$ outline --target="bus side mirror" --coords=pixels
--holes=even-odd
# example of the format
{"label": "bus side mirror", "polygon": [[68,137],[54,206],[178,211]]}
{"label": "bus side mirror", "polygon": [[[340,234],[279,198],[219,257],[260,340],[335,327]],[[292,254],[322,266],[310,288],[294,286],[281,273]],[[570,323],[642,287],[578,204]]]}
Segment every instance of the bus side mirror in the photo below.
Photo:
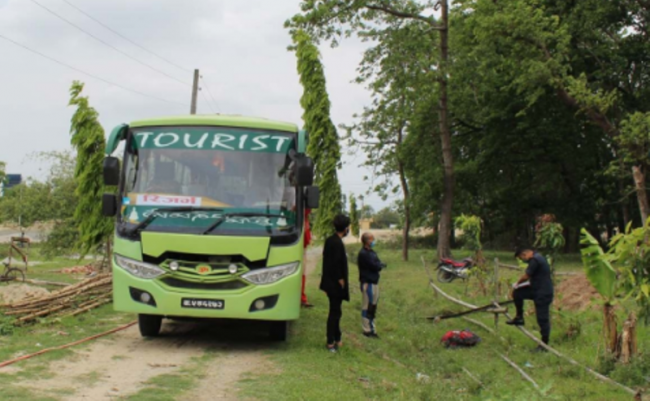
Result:
{"label": "bus side mirror", "polygon": [[305,193],[305,205],[307,209],[317,209],[319,206],[319,200],[320,196],[319,187],[315,186],[307,186]]}
{"label": "bus side mirror", "polygon": [[115,186],[119,185],[120,171],[120,166],[119,159],[115,157],[109,156],[104,159],[103,164],[103,174],[104,184],[108,186]]}
{"label": "bus side mirror", "polygon": [[296,185],[302,187],[307,187],[312,185],[314,180],[314,165],[313,161],[310,157],[305,156],[297,158],[296,163]]}
{"label": "bus side mirror", "polygon": [[110,194],[104,193],[102,199],[102,212],[104,216],[108,217],[112,217],[116,215],[118,207],[117,206],[117,198],[115,194]]}

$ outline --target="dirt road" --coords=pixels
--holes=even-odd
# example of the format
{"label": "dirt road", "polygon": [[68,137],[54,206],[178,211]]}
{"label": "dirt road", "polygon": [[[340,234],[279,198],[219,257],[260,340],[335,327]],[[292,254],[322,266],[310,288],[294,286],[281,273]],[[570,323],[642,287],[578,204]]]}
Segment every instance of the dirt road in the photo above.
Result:
{"label": "dirt road", "polygon": [[[265,351],[277,345],[268,341],[265,324],[252,322],[220,321],[207,323],[179,323],[166,321],[161,337],[153,339],[141,339],[137,326],[74,349],[74,356],[50,363],[47,378],[23,380],[19,385],[38,393],[63,400],[90,400],[94,401],[123,399],[151,386],[150,381],[162,375],[189,375],[195,378],[191,388],[178,397],[178,401],[238,400],[237,384],[243,377],[260,372],[268,372],[277,369],[265,355]],[[309,272],[314,271],[321,249],[315,248],[308,251],[307,268]]]}

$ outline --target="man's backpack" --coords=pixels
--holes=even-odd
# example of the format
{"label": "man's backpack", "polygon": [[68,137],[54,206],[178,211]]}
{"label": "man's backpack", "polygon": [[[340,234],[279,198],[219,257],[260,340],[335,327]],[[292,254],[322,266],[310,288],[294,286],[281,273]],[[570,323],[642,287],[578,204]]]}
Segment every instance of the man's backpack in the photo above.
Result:
{"label": "man's backpack", "polygon": [[447,348],[466,347],[470,347],[474,346],[480,342],[481,338],[477,335],[470,331],[466,329],[461,331],[449,331],[442,337],[441,341],[445,346]]}

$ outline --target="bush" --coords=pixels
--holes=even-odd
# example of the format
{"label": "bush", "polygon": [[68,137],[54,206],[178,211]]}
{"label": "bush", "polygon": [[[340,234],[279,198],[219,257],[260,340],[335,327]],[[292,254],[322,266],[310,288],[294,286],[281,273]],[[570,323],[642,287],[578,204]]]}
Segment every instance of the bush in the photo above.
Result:
{"label": "bush", "polygon": [[629,386],[643,386],[647,385],[646,377],[650,376],[650,355],[639,354],[633,358],[629,364],[616,364],[614,369],[610,376],[612,379]]}
{"label": "bush", "polygon": [[[435,249],[437,245],[438,237],[437,233],[424,236],[409,236],[409,249],[414,249],[418,250],[427,249]],[[390,250],[402,250],[402,235],[392,237],[388,240],[382,242],[382,248]]]}

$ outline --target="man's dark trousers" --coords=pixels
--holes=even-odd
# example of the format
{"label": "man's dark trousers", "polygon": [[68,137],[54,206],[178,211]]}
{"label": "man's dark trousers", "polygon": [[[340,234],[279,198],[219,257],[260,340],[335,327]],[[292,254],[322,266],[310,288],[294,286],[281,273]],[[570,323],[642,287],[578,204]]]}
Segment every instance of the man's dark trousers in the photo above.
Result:
{"label": "man's dark trousers", "polygon": [[513,296],[517,312],[517,316],[523,319],[524,315],[523,304],[524,306],[524,300],[533,300],[534,302],[537,320],[541,332],[542,340],[546,345],[549,342],[551,325],[550,324],[550,309],[553,299],[553,295],[535,295],[531,287],[527,286],[515,290]]}

